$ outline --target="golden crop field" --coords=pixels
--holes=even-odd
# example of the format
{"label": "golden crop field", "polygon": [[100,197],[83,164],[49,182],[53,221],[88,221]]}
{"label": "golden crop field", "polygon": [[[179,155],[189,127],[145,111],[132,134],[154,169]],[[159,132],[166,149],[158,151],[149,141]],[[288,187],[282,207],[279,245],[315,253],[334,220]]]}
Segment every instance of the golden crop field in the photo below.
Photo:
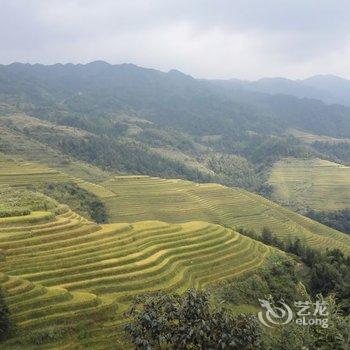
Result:
{"label": "golden crop field", "polygon": [[[259,196],[238,188],[230,188],[216,184],[199,184],[189,181],[174,179],[164,179],[146,176],[115,176],[104,182],[99,184],[84,181],[66,174],[39,164],[15,161],[0,158],[0,185],[18,186],[38,183],[53,182],[74,182],[101,198],[107,206],[110,222],[114,223],[156,220],[172,223],[182,223],[188,221],[204,221],[218,224],[235,229],[242,227],[255,230],[258,234],[264,227],[268,227],[276,234],[285,239],[299,237],[303,241],[317,248],[324,249],[328,247],[341,249],[348,255],[350,251],[350,238],[342,233],[297,214]],[[349,186],[342,191],[343,195],[350,190]],[[348,167],[339,167],[340,170],[348,171]],[[350,179],[343,175],[342,180]],[[345,201],[350,196],[343,196]],[[327,168],[333,168],[332,163],[326,162],[332,164]]]}
{"label": "golden crop field", "polygon": [[5,293],[5,300],[10,309],[11,317],[17,328],[15,335],[2,345],[4,349],[29,349],[44,343],[46,348],[84,348],[95,349],[112,348],[123,349],[127,346],[122,338],[123,313],[134,295],[155,290],[183,291],[191,287],[199,287],[254,270],[263,265],[269,255],[278,254],[276,250],[221,226],[199,221],[180,224],[170,224],[159,221],[146,221],[130,224],[126,223],[110,224],[100,226],[86,220],[68,209],[55,217],[50,213],[33,213],[25,217],[12,218],[10,223],[4,219],[0,219],[0,248],[6,257],[1,263],[0,279]]}
{"label": "golden crop field", "polygon": [[26,185],[46,183],[75,182],[76,180],[72,177],[64,173],[54,169],[45,166],[38,163],[28,162],[15,161],[4,156],[0,154],[0,185],[22,186]]}
{"label": "golden crop field", "polygon": [[117,176],[98,184],[83,181],[34,163],[12,162],[3,158],[1,162],[0,175],[5,186],[21,186],[38,181],[52,181],[73,182],[100,197],[106,204],[111,220],[111,224],[99,225],[84,218],[70,210],[67,206],[32,212],[26,215],[0,218],[0,280],[4,293],[5,301],[10,310],[11,320],[16,326],[14,334],[3,345],[3,349],[111,349],[126,349],[128,345],[123,337],[124,313],[135,295],[158,290],[182,292],[192,287],[199,288],[250,272],[267,265],[270,258],[282,253],[259,242],[237,233],[234,228],[243,227],[261,231],[263,227],[269,227],[282,238],[299,238],[317,249],[338,248],[350,255],[350,237],[297,214],[259,196],[240,189],[230,188],[215,184],[198,184],[188,181],[163,179],[145,176]]}
{"label": "golden crop field", "polygon": [[273,196],[277,200],[292,206],[303,207],[308,207],[315,210],[337,210],[346,208],[350,208],[350,167],[319,159],[307,160],[288,158],[276,163],[273,168],[270,175],[269,181],[274,188],[274,192]]}
{"label": "golden crop field", "polygon": [[343,250],[345,254],[350,254],[350,236],[346,235],[282,207],[262,197],[238,188],[230,188],[216,184],[197,184],[189,181],[179,180],[169,180],[145,176],[117,176],[103,183],[104,187],[115,193],[115,197],[109,197],[104,199],[110,214],[112,222],[117,222],[147,220],[159,220],[176,223],[194,220],[201,220],[219,224],[227,227],[236,228],[242,227],[255,230],[259,234],[264,227],[269,227],[275,234],[284,239],[293,238],[299,238],[304,242],[318,249],[337,248]]}

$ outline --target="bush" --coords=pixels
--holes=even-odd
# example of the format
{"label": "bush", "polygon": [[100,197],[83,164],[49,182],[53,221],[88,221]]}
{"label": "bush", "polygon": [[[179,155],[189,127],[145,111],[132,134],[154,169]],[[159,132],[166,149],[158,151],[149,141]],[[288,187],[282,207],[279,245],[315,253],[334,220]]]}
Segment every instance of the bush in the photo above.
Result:
{"label": "bush", "polygon": [[288,242],[284,243],[270,230],[263,228],[262,235],[258,235],[253,231],[248,231],[243,229],[239,229],[240,233],[270,245],[275,246],[287,252],[298,256],[303,263],[310,268],[309,283],[309,292],[313,297],[320,293],[324,296],[334,293],[343,310],[346,314],[350,314],[350,257],[345,257],[342,251],[338,249],[328,249],[324,252],[312,248],[302,243],[299,238],[293,240],[290,238]]}
{"label": "bush", "polygon": [[54,328],[48,328],[40,331],[34,332],[30,335],[29,342],[36,345],[41,345],[50,342],[58,341],[66,337],[68,333],[73,331],[72,327],[66,326],[68,327]]}
{"label": "bush", "polygon": [[28,215],[32,212],[27,208],[19,208],[17,209],[0,209],[0,218],[3,218],[15,216],[23,216]]}
{"label": "bush", "polygon": [[136,349],[221,349],[244,350],[261,348],[260,339],[260,327],[255,316],[249,315],[240,315],[234,318],[225,310],[212,308],[209,301],[209,294],[201,291],[189,290],[183,296],[160,293],[153,296],[137,297],[126,316],[131,318],[131,322],[125,327],[126,332]]}
{"label": "bush", "polygon": [[249,274],[229,280],[221,282],[219,286],[215,285],[215,293],[219,299],[234,305],[246,304],[260,306],[259,299],[265,299],[271,295],[275,300],[279,300],[283,299],[287,302],[292,303],[297,297],[302,298],[299,281],[296,270],[296,265],[292,259],[286,260],[286,257],[272,256],[269,258],[268,265],[261,268]]}
{"label": "bush", "polygon": [[0,287],[0,341],[7,339],[10,333],[11,328],[10,315],[9,310],[5,302],[2,291],[1,286]]}
{"label": "bush", "polygon": [[35,190],[39,191],[63,204],[67,205],[74,211],[88,219],[91,219],[98,223],[103,223],[107,222],[108,218],[107,211],[105,206],[103,202],[95,195],[82,188],[75,184],[67,183],[62,183],[58,184],[54,183],[48,184],[35,186]]}
{"label": "bush", "polygon": [[345,233],[350,234],[350,209],[343,209],[345,210],[331,211],[323,211],[317,212],[312,210],[307,212],[306,215],[312,219],[317,221],[323,224]]}

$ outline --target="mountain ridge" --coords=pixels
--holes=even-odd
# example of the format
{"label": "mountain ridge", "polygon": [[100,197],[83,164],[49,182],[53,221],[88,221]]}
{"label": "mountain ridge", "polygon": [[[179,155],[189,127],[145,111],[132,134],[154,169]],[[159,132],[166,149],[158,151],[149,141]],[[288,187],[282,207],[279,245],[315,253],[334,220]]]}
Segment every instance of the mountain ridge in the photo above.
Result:
{"label": "mountain ridge", "polygon": [[268,134],[275,133],[280,134],[288,128],[295,128],[303,131],[337,137],[350,137],[350,108],[344,106],[328,105],[319,100],[272,94],[254,90],[255,88],[242,88],[241,83],[237,84],[230,81],[217,81],[199,80],[176,70],[162,72],[154,69],[144,68],[132,64],[112,65],[105,62],[96,61],[88,64],[42,65],[17,64],[0,67],[0,102],[35,117],[57,119],[57,115],[99,116],[106,117],[122,112],[132,113],[138,117],[169,127],[199,135],[226,134],[232,136],[248,131]]}
{"label": "mountain ridge", "polygon": [[266,77],[251,81],[247,80],[233,79],[223,80],[232,84],[239,89],[246,89],[252,91],[274,94],[280,94],[291,95],[300,98],[307,98],[320,100],[327,104],[340,104],[350,107],[350,80],[335,75],[327,74],[321,74],[302,79],[290,79],[282,77]]}

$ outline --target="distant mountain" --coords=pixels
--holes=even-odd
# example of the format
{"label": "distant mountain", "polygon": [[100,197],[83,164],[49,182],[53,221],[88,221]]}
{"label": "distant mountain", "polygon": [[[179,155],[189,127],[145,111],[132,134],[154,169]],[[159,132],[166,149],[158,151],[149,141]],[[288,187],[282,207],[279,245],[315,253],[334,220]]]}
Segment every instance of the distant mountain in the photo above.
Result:
{"label": "distant mountain", "polygon": [[339,103],[350,106],[350,80],[335,76],[331,75],[318,75],[304,80],[303,83],[308,86],[326,91],[330,94],[331,98],[334,102]]}
{"label": "distant mountain", "polygon": [[[322,95],[325,100],[330,96],[325,88],[325,82],[320,89],[310,85],[317,85],[315,81],[303,82],[295,82],[284,79],[263,79],[254,83],[236,81],[213,81],[199,80],[175,70],[166,73],[151,69],[142,68],[131,64],[111,65],[101,60],[84,65],[58,64],[48,66],[37,64],[33,65],[16,63],[0,67],[0,111],[11,113],[16,109],[33,116],[56,121],[60,119],[71,119],[70,124],[74,123],[74,118],[109,117],[123,113],[151,121],[163,126],[170,127],[198,136],[211,135],[225,135],[229,138],[236,137],[246,132],[280,135],[290,128],[317,134],[346,138],[350,137],[350,109],[343,106],[332,106],[316,100]],[[300,99],[293,96],[313,98],[313,99]]]}
{"label": "distant mountain", "polygon": [[320,100],[328,104],[341,104],[350,107],[350,80],[331,75],[318,75],[302,80],[292,80],[284,78],[265,78],[255,81],[248,81],[233,79],[223,82],[226,84],[230,84],[236,88],[251,91],[273,94],[278,94],[291,95],[300,98],[307,98]]}

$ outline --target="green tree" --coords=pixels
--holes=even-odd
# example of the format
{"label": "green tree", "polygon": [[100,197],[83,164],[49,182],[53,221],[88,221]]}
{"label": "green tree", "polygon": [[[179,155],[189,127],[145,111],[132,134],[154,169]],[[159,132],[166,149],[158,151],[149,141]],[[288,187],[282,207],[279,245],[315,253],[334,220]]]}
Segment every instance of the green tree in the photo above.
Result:
{"label": "green tree", "polygon": [[328,314],[327,319],[327,323],[328,327],[299,325],[293,322],[288,325],[280,326],[279,328],[275,329],[273,333],[265,331],[263,336],[264,342],[264,348],[271,350],[298,350],[302,349],[309,350],[348,350],[350,347],[350,316],[344,316],[340,308],[336,303],[334,296],[331,295],[324,299],[327,304],[327,310]]}
{"label": "green tree", "polygon": [[265,227],[264,227],[262,231],[261,238],[262,238],[262,242],[266,243],[264,244],[272,245],[273,237],[272,231],[269,228]]}
{"label": "green tree", "polygon": [[11,328],[10,325],[9,310],[5,302],[2,291],[1,286],[0,287],[0,341],[1,341],[7,338]]}
{"label": "green tree", "polygon": [[326,262],[322,262],[317,264],[312,268],[310,286],[312,291],[326,295],[335,290],[337,286],[341,286],[343,283],[343,278],[341,274],[337,269],[336,266],[330,264]]}
{"label": "green tree", "polygon": [[234,318],[226,310],[211,308],[208,292],[190,290],[182,295],[171,295],[160,292],[152,296],[137,297],[126,316],[130,317],[130,322],[126,327],[126,332],[136,349],[213,349],[252,350],[261,348],[260,339],[261,335],[260,328],[255,316],[247,315],[240,315]]}

